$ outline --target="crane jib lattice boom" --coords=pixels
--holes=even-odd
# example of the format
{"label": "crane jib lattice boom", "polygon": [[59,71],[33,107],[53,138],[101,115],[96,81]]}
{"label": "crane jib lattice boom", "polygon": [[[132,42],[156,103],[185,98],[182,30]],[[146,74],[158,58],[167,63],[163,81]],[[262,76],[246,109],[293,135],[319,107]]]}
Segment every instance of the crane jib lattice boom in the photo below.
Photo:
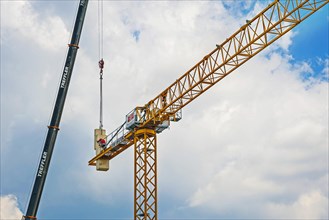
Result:
{"label": "crane jib lattice boom", "polygon": [[110,138],[109,147],[89,161],[89,165],[95,165],[95,161],[104,157],[111,159],[118,155],[130,146],[134,144],[133,140],[135,129],[149,128],[159,132],[168,127],[170,121],[178,121],[181,117],[181,112],[182,108],[243,64],[282,36],[329,2],[329,0],[292,0],[282,1],[276,0],[250,20],[246,20],[246,24],[244,25],[230,37],[225,40],[193,67],[152,100],[142,107],[137,107],[130,113],[126,117],[126,122],[121,126],[110,134]]}
{"label": "crane jib lattice boom", "polygon": [[[107,136],[106,131],[102,129],[95,129],[94,148],[96,151],[96,156],[89,161],[89,165],[94,165],[98,171],[105,171],[109,170],[109,160],[118,155],[132,145],[134,145],[134,171],[135,175],[134,182],[134,219],[139,220],[157,220],[157,134],[169,127],[171,121],[179,121],[182,117],[181,112],[184,107],[244,63],[264,49],[329,2],[329,0],[290,0],[282,1],[276,0],[268,6],[251,20],[246,20],[246,24],[221,44],[208,54],[198,63],[152,100],[143,106],[137,107],[127,114],[123,124]],[[106,145],[102,149],[96,142],[102,138],[107,140]]]}

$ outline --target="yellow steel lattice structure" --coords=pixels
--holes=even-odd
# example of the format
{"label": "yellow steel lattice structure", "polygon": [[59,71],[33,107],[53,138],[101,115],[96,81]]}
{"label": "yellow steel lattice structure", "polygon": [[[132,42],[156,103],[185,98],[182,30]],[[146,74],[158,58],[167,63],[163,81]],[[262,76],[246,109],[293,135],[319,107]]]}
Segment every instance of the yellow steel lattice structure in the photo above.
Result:
{"label": "yellow steel lattice structure", "polygon": [[145,105],[147,112],[144,123],[141,127],[146,126],[153,120],[157,118],[167,119],[193,100],[225,77],[251,58],[278,39],[316,11],[323,6],[328,3],[328,0],[294,0],[280,1],[275,1],[253,18],[250,20],[246,20],[246,24],[241,27],[238,31],[221,44],[217,45],[215,49],[208,54],[198,63],[157,96]]}
{"label": "yellow steel lattice structure", "polygon": [[177,121],[177,113],[185,106],[206,91],[225,77],[292,29],[311,15],[327,4],[329,0],[276,0],[253,18],[249,20],[237,31],[214,49],[194,66],[163,91],[157,96],[142,107],[136,107],[135,111],[139,121],[138,126],[128,131],[123,133],[121,144],[112,145],[97,155],[89,161],[89,165],[96,165],[96,160],[105,158],[111,160],[132,145],[135,145],[135,219],[157,219],[157,190],[156,147],[156,136],[157,126],[166,121]]}
{"label": "yellow steel lattice structure", "polygon": [[135,153],[134,151],[135,159],[135,182],[134,180],[135,190],[134,213],[135,219],[148,219],[152,220],[156,219],[157,213],[157,174],[156,176],[157,168],[157,163],[156,132],[151,129],[141,129],[136,131],[134,139]]}
{"label": "yellow steel lattice structure", "polygon": [[[166,120],[171,116],[174,117],[175,113],[181,109],[200,95],[254,56],[264,49],[329,2],[329,0],[276,0],[253,18],[244,25],[235,33],[221,44],[217,45],[215,49],[208,54],[199,62],[156,97],[147,103],[144,107],[146,114],[143,122],[139,127],[141,128],[150,127],[154,124]],[[112,159],[133,144],[134,131],[129,131],[125,136],[127,143],[114,151],[111,146],[101,153],[97,155],[89,161],[89,165],[94,165],[96,160],[112,152],[108,159]]]}

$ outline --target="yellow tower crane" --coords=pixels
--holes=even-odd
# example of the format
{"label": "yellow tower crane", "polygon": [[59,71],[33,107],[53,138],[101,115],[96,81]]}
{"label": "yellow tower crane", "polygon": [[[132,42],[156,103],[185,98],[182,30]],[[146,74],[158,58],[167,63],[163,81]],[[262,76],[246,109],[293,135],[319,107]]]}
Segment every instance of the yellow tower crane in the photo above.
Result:
{"label": "yellow tower crane", "polygon": [[[96,170],[109,170],[109,161],[124,151],[130,146],[134,145],[134,157],[135,163],[134,172],[135,176],[134,181],[134,219],[157,219],[157,134],[169,127],[170,123],[179,121],[182,117],[181,112],[182,108],[188,104],[225,77],[282,36],[329,2],[329,0],[276,0],[250,20],[246,20],[246,24],[228,38],[221,44],[216,45],[216,48],[208,54],[199,62],[153,99],[143,106],[137,107],[127,114],[125,122],[107,136],[104,129],[95,129],[95,149],[97,155],[89,161],[89,165],[96,166]],[[96,142],[101,138],[107,139],[107,144],[103,150]]]}

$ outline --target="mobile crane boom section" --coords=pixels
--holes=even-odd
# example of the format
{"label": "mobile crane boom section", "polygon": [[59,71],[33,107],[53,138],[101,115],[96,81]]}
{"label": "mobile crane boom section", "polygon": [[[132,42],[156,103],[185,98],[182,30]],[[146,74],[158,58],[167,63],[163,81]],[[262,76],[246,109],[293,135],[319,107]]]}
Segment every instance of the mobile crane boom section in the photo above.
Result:
{"label": "mobile crane boom section", "polygon": [[135,129],[150,128],[160,132],[164,129],[169,126],[169,121],[180,121],[182,108],[188,104],[221,80],[240,66],[274,42],[315,12],[327,4],[329,0],[288,0],[284,1],[276,0],[250,20],[246,20],[246,24],[219,45],[188,71],[157,96],[142,107],[137,107],[130,113],[126,117],[126,125],[120,128],[120,132],[116,132],[117,137],[110,139],[115,141],[109,142],[109,147],[89,161],[89,165],[95,165],[95,161],[104,157],[112,159],[133,144],[133,140]]}
{"label": "mobile crane boom section", "polygon": [[61,80],[59,87],[57,96],[50,124],[48,127],[48,131],[45,142],[35,179],[26,214],[23,218],[30,220],[35,219],[45,182],[57,135],[61,118],[68,89],[74,65],[75,60],[77,53],[79,47],[78,46],[82,30],[83,25],[88,3],[88,0],[80,0],[80,1],[73,31],[69,47]]}

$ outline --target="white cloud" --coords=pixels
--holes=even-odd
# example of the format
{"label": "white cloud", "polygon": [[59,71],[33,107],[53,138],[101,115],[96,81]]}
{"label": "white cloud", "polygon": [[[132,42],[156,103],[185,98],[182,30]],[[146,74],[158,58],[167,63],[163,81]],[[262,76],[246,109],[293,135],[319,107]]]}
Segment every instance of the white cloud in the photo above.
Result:
{"label": "white cloud", "polygon": [[295,30],[291,30],[282,37],[275,42],[274,45],[274,46],[277,45],[283,50],[287,52],[289,48],[289,47],[293,42],[293,40],[292,40],[295,35],[298,35],[293,31]]}
{"label": "white cloud", "polygon": [[323,73],[325,78],[328,79],[329,79],[329,58],[317,58],[317,64],[321,66],[323,66],[323,68],[321,72],[322,73]]}
{"label": "white cloud", "polygon": [[4,196],[0,196],[0,219],[3,220],[21,220],[21,219],[23,215],[18,206],[17,200],[16,196],[12,195],[2,195]]}
{"label": "white cloud", "polygon": [[[188,202],[191,207],[208,208],[213,212],[220,216],[224,213],[240,213],[238,217],[259,218],[268,218],[277,216],[259,211],[263,205],[271,201],[296,197],[301,197],[310,190],[317,191],[320,186],[314,182],[320,182],[325,185],[322,180],[327,175],[328,153],[328,85],[324,82],[316,85],[307,91],[298,76],[304,70],[303,66],[290,65],[286,59],[274,54],[268,59],[261,55],[250,63],[238,70],[236,75],[221,84],[221,88],[215,89],[218,93],[211,96],[200,105],[206,107],[196,116],[203,116],[196,120],[189,118],[198,131],[188,130],[195,133],[190,136],[204,141],[189,140],[189,151],[196,151],[195,159],[197,164],[202,164],[198,172],[198,179],[204,180],[198,186],[194,186],[194,192],[189,198]],[[283,219],[295,214],[295,209],[286,207],[286,216],[282,214]],[[315,206],[311,205],[308,210],[311,213],[319,213]],[[321,188],[322,195],[327,195],[328,188]],[[206,167],[213,171],[209,173],[202,171]],[[187,163],[192,164],[192,160]]]}
{"label": "white cloud", "polygon": [[292,203],[288,204],[282,203],[277,203],[267,204],[266,208],[268,213],[268,217],[282,219],[328,219],[328,197],[317,191],[307,193],[303,194]]}
{"label": "white cloud", "polygon": [[[1,29],[9,29],[12,33],[5,37],[19,39],[23,37],[30,43],[35,43],[39,46],[46,50],[57,50],[61,48],[57,45],[60,45],[64,42],[62,42],[63,37],[67,39],[68,33],[64,23],[60,17],[56,16],[51,16],[43,17],[39,12],[34,10],[34,9],[29,1],[2,1],[1,4]],[[10,40],[5,38],[3,41],[8,41]]]}
{"label": "white cloud", "polygon": [[[327,83],[317,81],[308,89],[307,83],[300,80],[300,73],[313,71],[307,63],[289,64],[293,57],[289,52],[289,47],[297,35],[291,32],[284,39],[255,57],[185,108],[182,120],[158,136],[158,171],[159,201],[162,217],[173,216],[193,217],[188,212],[180,213],[187,209],[199,213],[204,210],[216,217],[228,218],[233,213],[238,217],[271,217],[275,211],[282,210],[282,217],[296,216],[296,209],[303,207],[316,216],[320,216],[327,198],[328,148],[328,100]],[[104,56],[105,62],[104,85],[104,126],[110,131],[122,123],[126,113],[136,106],[145,104],[201,59],[219,43],[233,33],[246,18],[229,13],[221,2],[134,2],[104,1]],[[98,88],[97,13],[97,3],[91,0],[89,7],[74,71],[63,115],[61,127],[49,174],[52,181],[47,182],[46,195],[42,198],[40,209],[64,205],[59,201],[50,198],[73,198],[78,195],[77,204],[83,199],[107,207],[104,216],[120,201],[129,205],[133,199],[133,148],[111,161],[111,170],[107,173],[96,173],[93,167],[87,167],[87,161],[95,154],[92,145],[93,129],[98,126]],[[29,2],[17,1],[11,8],[5,5],[14,17],[26,14],[25,20],[6,21],[2,27],[10,37],[19,32],[16,40],[1,42],[8,54],[18,48],[10,48],[6,43],[22,45],[21,53],[15,53],[15,59],[10,56],[2,57],[7,67],[1,74],[4,79],[2,91],[5,113],[5,136],[8,141],[6,155],[19,157],[17,164],[28,173],[33,173],[32,166],[25,166],[38,159],[36,154],[42,146],[36,146],[35,139],[42,139],[47,121],[46,115],[50,113],[57,84],[66,47],[61,47],[62,54],[52,50],[59,45],[65,45],[68,35],[61,18],[51,14],[41,20],[38,12]],[[265,3],[255,3],[254,13],[259,12]],[[17,146],[17,140],[8,136],[24,138],[24,145]],[[140,31],[138,43],[134,38],[133,31]],[[71,216],[83,217],[78,210]],[[50,42],[45,40],[54,35],[56,39]],[[53,25],[56,33],[47,29]],[[9,182],[17,177],[7,176]],[[29,46],[29,40],[35,43]],[[49,50],[44,54],[44,47]]]}

